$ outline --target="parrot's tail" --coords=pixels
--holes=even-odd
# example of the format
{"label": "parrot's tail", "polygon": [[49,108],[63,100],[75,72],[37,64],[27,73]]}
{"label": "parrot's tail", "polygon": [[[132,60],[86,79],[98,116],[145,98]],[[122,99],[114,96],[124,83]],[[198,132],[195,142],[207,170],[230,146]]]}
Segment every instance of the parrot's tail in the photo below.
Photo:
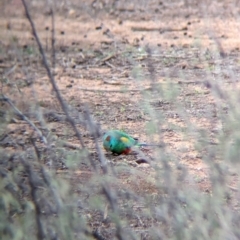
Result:
{"label": "parrot's tail", "polygon": [[142,147],[162,147],[165,145],[161,144],[154,144],[142,143],[138,143],[137,146]]}

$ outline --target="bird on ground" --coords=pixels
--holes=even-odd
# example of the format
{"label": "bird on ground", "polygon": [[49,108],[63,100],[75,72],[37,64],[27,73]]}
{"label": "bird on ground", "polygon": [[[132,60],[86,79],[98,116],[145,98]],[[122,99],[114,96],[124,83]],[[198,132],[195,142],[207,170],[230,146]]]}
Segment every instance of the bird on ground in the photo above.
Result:
{"label": "bird on ground", "polygon": [[137,139],[136,139],[124,132],[119,130],[110,130],[105,133],[103,137],[103,146],[105,149],[106,150],[116,154],[129,154],[135,146],[139,147],[144,146],[158,146],[156,145],[147,144],[143,143],[139,143]]}

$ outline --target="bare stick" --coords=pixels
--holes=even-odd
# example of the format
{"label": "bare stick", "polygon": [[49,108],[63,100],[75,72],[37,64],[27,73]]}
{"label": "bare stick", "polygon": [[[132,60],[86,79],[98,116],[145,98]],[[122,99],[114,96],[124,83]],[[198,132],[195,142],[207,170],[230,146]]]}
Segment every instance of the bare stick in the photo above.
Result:
{"label": "bare stick", "polygon": [[56,55],[55,50],[55,23],[54,12],[52,8],[51,9],[51,13],[52,27],[51,36],[51,40],[52,56],[52,67],[54,70],[55,66],[55,53]]}
{"label": "bare stick", "polygon": [[78,138],[83,149],[84,147],[85,149],[85,145],[82,138],[81,134],[77,128],[75,124],[74,120],[70,115],[68,111],[68,108],[65,102],[60,93],[57,85],[55,81],[54,76],[51,72],[43,48],[37,33],[33,22],[28,10],[27,4],[26,4],[25,0],[22,0],[22,1],[25,11],[26,16],[31,26],[33,36],[34,36],[38,46],[40,54],[41,54],[42,58],[43,65],[45,68],[47,72],[47,74],[52,85],[53,89],[56,94],[56,96],[65,114],[66,114],[67,120],[70,123]]}
{"label": "bare stick", "polygon": [[[89,127],[93,132],[91,133],[93,133],[95,145],[101,164],[102,169],[104,174],[108,174],[108,169],[109,171],[107,164],[106,159],[101,149],[97,140],[98,130],[97,126],[96,125],[91,117],[90,112],[89,114],[89,110],[86,106],[86,118],[88,125],[89,123]],[[109,202],[113,212],[119,214],[119,208],[118,208],[116,195],[114,191],[111,187],[108,182],[102,182],[102,190],[108,201]],[[120,222],[117,221],[116,224],[116,237],[120,240],[124,240],[122,226]]]}
{"label": "bare stick", "polygon": [[156,31],[165,32],[169,31],[167,32],[178,31],[183,31],[187,30],[187,27],[185,27],[178,29],[170,28],[166,28],[150,27],[142,27],[134,26],[130,29],[133,31]]}
{"label": "bare stick", "polygon": [[11,104],[11,106],[17,114],[21,116],[22,118],[23,119],[35,130],[40,137],[43,142],[47,145],[47,140],[43,135],[42,133],[36,126],[33,122],[29,120],[29,118],[22,113],[13,103],[8,97],[3,96],[3,97],[0,98],[0,101],[6,101],[10,106]]}
{"label": "bare stick", "polygon": [[35,216],[37,227],[37,239],[40,240],[44,239],[46,236],[44,230],[43,223],[42,225],[41,217],[42,213],[40,203],[37,194],[37,188],[35,178],[35,173],[30,164],[22,158],[21,157],[21,161],[28,175],[29,183],[29,184],[31,188],[31,196],[33,203],[35,206]]}
{"label": "bare stick", "polygon": [[77,88],[82,91],[95,92],[114,93],[118,93],[133,92],[141,92],[146,91],[150,90],[149,91],[153,89],[150,87],[146,87],[148,88],[140,89],[134,89],[130,90],[132,89],[124,90],[111,90],[99,89],[95,89],[81,88]]}
{"label": "bare stick", "polygon": [[[43,166],[41,164],[41,171],[43,178],[43,179],[45,183],[51,191],[53,196],[54,196],[55,202],[57,206],[57,212],[59,212],[62,208],[62,202],[61,198],[56,190],[53,185],[51,181],[51,179],[49,175]],[[40,164],[40,153],[37,147],[34,139],[32,138],[31,137],[31,141],[34,148],[35,152],[37,156],[38,161]]]}
{"label": "bare stick", "polygon": [[87,122],[89,125],[89,129],[90,129],[94,132],[92,132],[94,137],[94,141],[97,152],[97,154],[98,154],[102,169],[103,169],[104,174],[107,174],[108,172],[107,163],[104,155],[101,149],[97,140],[98,133],[98,129],[96,125],[96,123],[95,125],[92,119],[88,108],[86,108],[86,118]]}
{"label": "bare stick", "polygon": [[[78,130],[75,123],[73,117],[72,119],[68,111],[68,108],[60,93],[56,83],[54,79],[54,77],[50,70],[43,48],[38,36],[33,22],[30,16],[25,0],[22,0],[24,7],[27,19],[29,20],[32,30],[33,36],[34,36],[38,46],[39,50],[40,53],[42,57],[43,65],[45,68],[47,72],[47,74],[54,90],[56,94],[56,96],[65,114],[66,114],[67,120],[71,125],[79,140],[83,149],[85,149],[84,143],[81,134]],[[102,185],[102,189],[107,199],[110,203],[114,212],[118,211],[117,205],[116,198],[113,194],[114,191],[109,187],[107,183],[103,183]],[[116,237],[120,240],[124,239],[122,235],[122,228],[120,222],[118,222],[116,229],[117,227]],[[96,171],[96,168],[94,164],[92,159],[90,157],[89,153],[87,153],[87,158],[90,160],[93,167]],[[103,162],[103,170],[106,175],[107,172],[105,164],[105,162]]]}

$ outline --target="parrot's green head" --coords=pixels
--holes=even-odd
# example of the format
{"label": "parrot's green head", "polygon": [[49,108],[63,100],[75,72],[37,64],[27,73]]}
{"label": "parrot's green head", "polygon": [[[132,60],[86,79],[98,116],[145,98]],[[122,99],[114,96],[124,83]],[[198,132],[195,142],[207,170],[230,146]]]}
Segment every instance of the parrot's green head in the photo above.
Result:
{"label": "parrot's green head", "polygon": [[105,134],[103,137],[103,145],[105,149],[105,150],[110,151],[112,151],[117,142],[117,139],[114,137],[108,134]]}

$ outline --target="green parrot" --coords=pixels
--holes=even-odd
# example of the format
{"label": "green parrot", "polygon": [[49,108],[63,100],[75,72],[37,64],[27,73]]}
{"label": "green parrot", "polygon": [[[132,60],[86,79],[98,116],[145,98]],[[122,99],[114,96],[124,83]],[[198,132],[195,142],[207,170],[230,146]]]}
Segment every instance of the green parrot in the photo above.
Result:
{"label": "green parrot", "polygon": [[106,132],[103,137],[103,148],[104,146],[105,150],[113,152],[111,153],[122,154],[128,154],[132,151],[132,147],[137,146],[153,146],[148,144],[142,143],[138,143],[138,140],[132,137],[126,133],[122,131],[118,130],[111,130],[107,132]]}

